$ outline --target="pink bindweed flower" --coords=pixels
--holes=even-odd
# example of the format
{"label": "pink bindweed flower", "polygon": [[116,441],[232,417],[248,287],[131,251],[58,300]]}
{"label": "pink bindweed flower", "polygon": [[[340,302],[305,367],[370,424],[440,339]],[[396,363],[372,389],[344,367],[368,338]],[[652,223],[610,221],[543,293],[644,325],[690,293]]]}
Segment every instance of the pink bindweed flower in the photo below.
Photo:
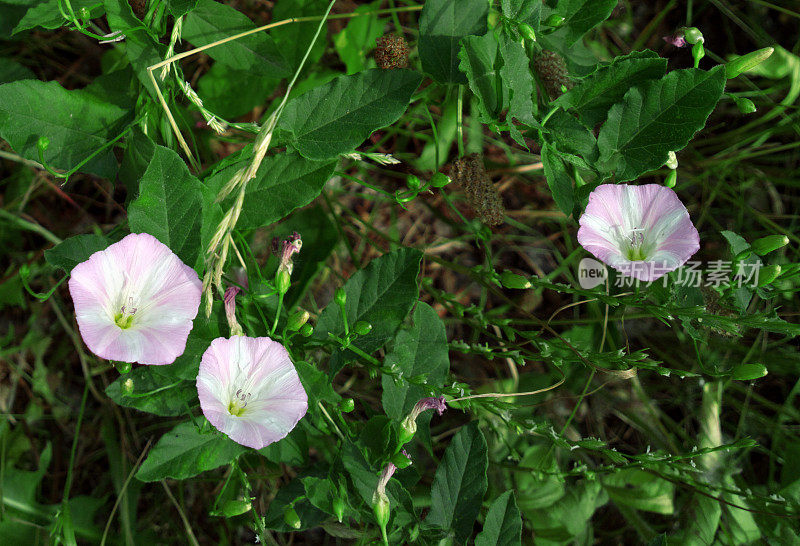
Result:
{"label": "pink bindweed flower", "polygon": [[281,344],[267,337],[254,338],[242,336],[234,336],[229,339],[219,337],[213,341],[202,357],[197,380],[197,388],[202,411],[210,423],[237,443],[256,449],[260,449],[285,437],[297,424],[307,411],[307,396],[287,351]]}
{"label": "pink bindweed flower", "polygon": [[91,351],[103,359],[152,365],[170,364],[184,352],[188,336],[199,307],[201,295],[201,283],[195,271],[184,263],[165,245],[148,233],[129,235],[102,251],[96,252],[72,270],[69,285],[81,336]]}
{"label": "pink bindweed flower", "polygon": [[597,187],[590,195],[586,210],[579,220],[580,226],[577,237],[580,244],[600,260],[624,274],[645,281],[652,281],[681,266],[699,249],[699,234],[691,221],[687,210],[672,189],[655,184],[637,186],[621,184],[605,184]]}
{"label": "pink bindweed flower", "polygon": [[291,275],[293,268],[293,258],[294,254],[299,253],[302,247],[302,240],[299,233],[294,232],[282,242],[276,237],[272,241],[273,252],[279,255],[280,261],[278,271],[286,271]]}

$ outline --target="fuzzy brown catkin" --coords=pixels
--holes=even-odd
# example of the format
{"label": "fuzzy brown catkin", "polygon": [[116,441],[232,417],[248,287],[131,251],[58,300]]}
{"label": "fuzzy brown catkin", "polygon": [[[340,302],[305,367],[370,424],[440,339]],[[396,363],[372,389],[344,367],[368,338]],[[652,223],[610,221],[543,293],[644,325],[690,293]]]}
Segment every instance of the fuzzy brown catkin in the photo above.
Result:
{"label": "fuzzy brown catkin", "polygon": [[573,86],[573,82],[569,77],[569,73],[564,58],[559,54],[553,51],[543,50],[534,60],[534,67],[550,98],[554,99],[563,94],[562,89],[562,85],[568,89]]}
{"label": "fuzzy brown catkin", "polygon": [[374,54],[375,61],[379,68],[384,69],[389,69],[406,68],[409,63],[408,57],[409,53],[408,45],[403,37],[395,34],[388,34],[379,38],[376,43],[376,48]]}
{"label": "fuzzy brown catkin", "polygon": [[482,160],[478,154],[470,154],[455,161],[452,166],[452,177],[463,189],[468,203],[478,218],[488,225],[500,225],[503,221],[505,211],[500,193],[492,182],[485,170]]}

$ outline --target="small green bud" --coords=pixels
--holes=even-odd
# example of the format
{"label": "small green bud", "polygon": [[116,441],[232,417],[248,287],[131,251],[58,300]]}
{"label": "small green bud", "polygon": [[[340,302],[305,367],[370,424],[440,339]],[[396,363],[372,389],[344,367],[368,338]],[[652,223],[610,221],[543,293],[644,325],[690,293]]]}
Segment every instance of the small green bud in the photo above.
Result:
{"label": "small green bud", "polygon": [[296,511],[292,505],[289,505],[284,511],[284,520],[287,525],[295,529],[300,529],[301,525],[301,521]]}
{"label": "small green bud", "polygon": [[695,68],[699,65],[700,60],[705,56],[704,45],[703,47],[703,42],[697,42],[692,48],[692,54],[694,61]]}
{"label": "small green bud", "polygon": [[247,500],[238,499],[226,502],[222,508],[222,512],[225,517],[234,517],[249,512],[252,508],[252,503]]}
{"label": "small green bud", "polygon": [[45,136],[42,136],[38,138],[37,143],[37,147],[39,151],[43,152],[47,150],[49,146],[50,142],[49,138]]}
{"label": "small green bud", "polygon": [[521,35],[527,40],[532,42],[536,42],[536,37],[534,29],[529,24],[525,23],[520,23],[517,28]]}
{"label": "small green bud", "polygon": [[134,391],[134,384],[133,380],[129,377],[123,383],[123,393],[126,395],[131,395]]}
{"label": "small green bud", "polygon": [[676,154],[674,151],[669,151],[668,154],[668,158],[665,164],[668,168],[674,170],[678,168],[678,162]]}
{"label": "small green bud", "polygon": [[400,427],[398,431],[398,445],[402,446],[412,440],[416,432],[417,428],[415,419],[411,419],[411,416],[407,416],[402,422]]}
{"label": "small green bud", "polygon": [[701,43],[705,40],[701,31],[695,27],[684,28],[684,38],[686,42],[692,45],[696,44],[699,42]]}
{"label": "small green bud", "polygon": [[114,365],[120,374],[126,374],[130,372],[132,368],[132,363],[128,362],[120,362],[114,361]]}
{"label": "small green bud", "polygon": [[403,469],[407,467],[412,464],[411,459],[402,452],[397,452],[392,458],[392,463],[399,469]]}
{"label": "small green bud", "polygon": [[440,172],[436,172],[432,177],[430,182],[433,187],[437,188],[441,188],[445,186],[451,182],[450,177]]}
{"label": "small green bud", "polygon": [[91,19],[91,15],[90,11],[86,7],[82,7],[78,12],[79,18],[84,21],[89,21],[87,20]]}
{"label": "small green bud", "polygon": [[414,191],[419,190],[421,186],[421,182],[419,178],[415,175],[409,173],[406,180],[406,184],[408,188]]}
{"label": "small green bud", "polygon": [[354,326],[354,329],[357,334],[363,336],[369,334],[373,327],[372,324],[365,321],[357,321]]}
{"label": "small green bud", "polygon": [[304,337],[310,337],[313,333],[313,328],[310,324],[306,323],[300,328],[299,333]]}
{"label": "small green bud", "polygon": [[291,280],[290,275],[288,271],[284,269],[279,269],[276,275],[275,280],[276,290],[282,295],[287,293],[291,284]]}
{"label": "small green bud", "polygon": [[381,496],[376,496],[373,505],[373,509],[377,523],[381,528],[385,528],[390,518],[390,506],[388,498],[385,495]]}
{"label": "small green bud", "polygon": [[341,523],[344,517],[345,503],[341,497],[338,496],[333,498],[332,505],[333,511],[336,516],[339,523]]}
{"label": "small green bud", "polygon": [[532,287],[532,286],[529,280],[523,276],[511,272],[507,270],[501,274],[501,283],[505,288],[514,289],[527,289]]}
{"label": "small green bud", "polygon": [[782,270],[781,265],[768,265],[760,268],[758,272],[758,287],[762,287],[766,286],[770,284],[781,274]]}
{"label": "small green bud", "polygon": [[752,100],[747,98],[732,96],[733,99],[740,113],[745,114],[750,114],[756,112],[756,107]]}
{"label": "small green bud", "polygon": [[557,28],[561,27],[565,23],[565,18],[562,16],[554,13],[549,16],[544,22],[545,25],[550,27]]}
{"label": "small green bud", "polygon": [[725,65],[726,75],[728,79],[734,78],[754,68],[772,55],[774,51],[774,47],[767,47],[752,52],[732,60]]}
{"label": "small green bud", "polygon": [[291,331],[297,331],[306,324],[310,316],[309,312],[305,310],[301,309],[293,313],[289,318],[287,322],[287,329]]}
{"label": "small green bud", "polygon": [[351,398],[345,398],[340,401],[338,405],[340,411],[344,413],[348,413],[353,411],[355,407],[354,400]]}
{"label": "small green bud", "polygon": [[338,306],[343,307],[346,305],[346,300],[347,296],[344,288],[340,287],[336,291],[334,297],[335,302]]}
{"label": "small green bud", "polygon": [[677,171],[675,170],[670,170],[665,180],[664,185],[669,188],[673,188],[676,185],[677,181]]}
{"label": "small green bud", "polygon": [[756,240],[751,244],[751,250],[760,256],[763,256],[767,254],[783,247],[789,243],[788,237],[784,235],[768,235],[770,236],[763,237]]}

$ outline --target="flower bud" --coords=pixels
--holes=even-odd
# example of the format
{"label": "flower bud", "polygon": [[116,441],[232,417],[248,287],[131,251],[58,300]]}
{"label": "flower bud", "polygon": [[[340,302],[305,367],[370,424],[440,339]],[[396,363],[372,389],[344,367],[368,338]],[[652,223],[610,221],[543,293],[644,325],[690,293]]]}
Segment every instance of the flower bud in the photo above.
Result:
{"label": "flower bud", "polygon": [[304,337],[310,337],[313,333],[313,328],[310,324],[306,323],[300,328],[299,333]]}
{"label": "flower bud", "polygon": [[346,292],[343,287],[339,287],[336,291],[334,296],[334,300],[338,306],[343,307],[346,305],[346,296],[347,298]]}
{"label": "flower bud", "polygon": [[284,520],[287,525],[295,529],[300,529],[301,525],[301,521],[296,511],[292,505],[289,505],[284,511]]}
{"label": "flower bud", "polygon": [[50,142],[49,138],[45,136],[42,136],[38,138],[37,143],[37,149],[41,152],[43,152],[47,150],[49,146]]}
{"label": "flower bud", "polygon": [[131,395],[134,391],[134,384],[133,380],[129,377],[123,382],[122,386],[122,390],[125,395]]}
{"label": "flower bud", "polygon": [[398,429],[398,445],[402,446],[406,444],[412,440],[417,430],[416,420],[411,418],[411,414],[402,421],[399,431]]}
{"label": "flower bud", "polygon": [[354,326],[354,329],[357,334],[363,336],[369,334],[373,327],[372,324],[365,321],[357,321]]}
{"label": "flower bud", "polygon": [[705,56],[704,45],[703,47],[703,42],[697,42],[692,48],[692,55],[694,60],[695,68],[699,65],[700,60]]}
{"label": "flower bud", "polygon": [[562,16],[554,13],[549,16],[544,22],[545,25],[555,28],[561,27],[565,23],[565,18]]}
{"label": "flower bud", "polygon": [[756,107],[752,100],[748,98],[732,96],[733,99],[740,113],[745,114],[750,114],[756,112]]}
{"label": "flower bud", "polygon": [[432,177],[430,181],[431,185],[436,188],[441,188],[445,186],[451,182],[450,177],[440,172],[436,172]]}
{"label": "flower bud", "polygon": [[676,185],[677,181],[677,171],[675,170],[670,170],[665,180],[664,185],[669,188],[673,188]]}
{"label": "flower bud", "polygon": [[420,178],[415,175],[411,174],[407,175],[406,184],[408,188],[415,191],[420,189],[421,185]]}
{"label": "flower bud", "polygon": [[514,289],[528,289],[532,286],[529,280],[523,276],[511,272],[507,270],[501,274],[501,283],[505,288]]}
{"label": "flower bud", "polygon": [[767,47],[752,52],[732,60],[725,65],[726,75],[728,79],[734,78],[745,72],[749,71],[771,56],[774,51],[774,47]]}
{"label": "flower bud", "polygon": [[249,512],[252,508],[252,504],[250,501],[241,499],[227,501],[222,508],[222,512],[225,517],[234,517]]}
{"label": "flower bud", "polygon": [[338,405],[339,410],[344,413],[348,413],[353,411],[355,407],[354,400],[351,398],[345,398],[340,401]]}
{"label": "flower bud", "polygon": [[705,40],[701,31],[695,27],[684,28],[684,38],[687,43],[693,45],[699,42],[701,43]]}
{"label": "flower bud", "polygon": [[674,151],[669,151],[668,154],[668,158],[665,164],[668,168],[674,170],[678,168],[678,162],[676,154]]}
{"label": "flower bud", "polygon": [[287,270],[283,269],[279,269],[276,274],[275,283],[276,289],[280,295],[286,294],[288,292],[291,282],[290,274]]}
{"label": "flower bud", "polygon": [[770,236],[763,237],[756,240],[751,244],[751,250],[760,256],[762,256],[781,248],[789,243],[788,237],[784,235],[768,235]]}
{"label": "flower bud", "polygon": [[520,23],[517,28],[521,35],[527,40],[531,42],[536,42],[536,37],[534,29],[529,24],[525,23]]}
{"label": "flower bud", "polygon": [[290,331],[297,331],[306,324],[309,319],[310,315],[308,311],[301,309],[299,309],[290,316],[287,322],[287,329]]}
{"label": "flower bud", "polygon": [[132,368],[132,363],[128,362],[122,362],[114,361],[114,365],[120,374],[126,374],[130,372]]}
{"label": "flower bud", "polygon": [[758,272],[758,287],[762,287],[766,286],[770,284],[781,274],[782,270],[781,265],[768,265],[760,268]]}
{"label": "flower bud", "polygon": [[388,498],[385,494],[382,496],[376,496],[373,502],[373,510],[377,523],[381,528],[383,533],[385,533],[385,528],[390,518],[390,504]]}
{"label": "flower bud", "polygon": [[344,500],[340,496],[335,496],[332,502],[332,507],[335,514],[339,523],[343,522],[342,521],[344,516],[345,504]]}

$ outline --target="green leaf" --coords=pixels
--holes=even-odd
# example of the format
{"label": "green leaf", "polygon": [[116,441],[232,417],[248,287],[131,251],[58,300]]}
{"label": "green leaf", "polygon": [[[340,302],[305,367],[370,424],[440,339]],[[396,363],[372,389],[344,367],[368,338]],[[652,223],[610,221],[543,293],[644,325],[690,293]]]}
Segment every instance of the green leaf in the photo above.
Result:
{"label": "green leaf", "polygon": [[129,226],[132,232],[145,232],[154,236],[171,249],[183,262],[192,267],[202,258],[200,254],[202,217],[202,200],[201,183],[191,174],[182,159],[172,150],[156,145],[152,159],[140,182],[139,195],[130,205],[128,209]]}
{"label": "green leaf", "polygon": [[461,40],[464,36],[485,34],[487,29],[488,3],[484,0],[426,0],[419,21],[419,53],[423,70],[441,83],[466,83],[466,79],[458,68],[459,62],[458,55]]}
{"label": "green leaf", "polygon": [[488,485],[486,472],[488,465],[487,445],[483,435],[478,427],[477,422],[473,421],[463,427],[455,436],[446,450],[443,458],[436,471],[431,491],[431,510],[425,522],[447,530],[454,531],[457,540],[464,542],[471,535],[474,522],[478,515]]}
{"label": "green leaf", "polygon": [[284,438],[257,451],[267,459],[277,464],[283,463],[289,465],[299,466],[304,464],[308,458],[309,449],[307,436],[302,427],[297,426]]}
{"label": "green leaf", "polygon": [[[289,67],[269,34],[265,32],[260,32],[210,48],[205,52],[214,59],[236,70],[241,70],[270,77],[286,77],[289,73]],[[186,16],[184,21],[182,37],[196,47],[202,46],[256,28],[252,21],[242,13],[227,5],[211,0],[199,0],[195,9]]]}
{"label": "green leaf", "polygon": [[163,60],[162,52],[165,48],[157,43],[156,39],[142,21],[137,18],[127,0],[104,0],[108,24],[111,30],[123,33],[125,37],[123,44],[126,57],[129,61],[138,79],[154,98],[157,96],[148,72],[147,68]]}
{"label": "green leaf", "polygon": [[[369,265],[353,274],[344,285],[348,323],[351,328],[357,321],[366,321],[374,326],[370,333],[355,340],[353,344],[369,354],[381,347],[392,337],[407,315],[418,296],[417,278],[423,253],[415,249],[403,247],[373,260]],[[315,327],[314,338],[325,342],[331,333],[340,337],[344,335],[344,326],[339,306],[332,300],[321,314]]]}
{"label": "green leaf", "polygon": [[[289,24],[274,28],[270,31],[271,35],[292,71],[296,70],[305,54],[318,26],[318,22],[313,21]],[[324,0],[283,0],[275,3],[272,9],[272,20],[277,21],[296,17],[309,16],[320,16],[325,13],[328,2]],[[326,36],[324,29],[311,50],[306,66],[314,66],[324,53],[326,45]]]}
{"label": "green leaf", "polygon": [[574,194],[572,177],[567,172],[566,165],[556,150],[545,143],[542,148],[541,154],[546,180],[558,208],[567,215],[571,215],[574,207]]}
{"label": "green leaf", "polygon": [[494,500],[490,507],[483,525],[483,529],[477,536],[475,540],[475,546],[512,546],[521,544],[522,521],[520,513],[516,504],[513,491],[507,491]]}
{"label": "green leaf", "polygon": [[145,482],[158,481],[166,478],[185,479],[229,463],[249,449],[234,442],[215,429],[202,417],[197,420],[206,431],[202,432],[191,422],[185,422],[178,425],[169,432],[163,435],[149,453],[136,474],[136,478]]}
{"label": "green leaf", "polygon": [[[434,310],[428,304],[419,302],[412,316],[413,326],[398,332],[385,358],[385,364],[398,370],[404,375],[400,382],[388,375],[383,375],[382,380],[383,393],[382,404],[387,415],[393,419],[400,420],[406,416],[420,399],[429,395],[430,390],[441,386],[446,379],[449,368],[449,349],[444,324]],[[425,387],[409,383],[408,379],[422,375],[425,380]]]}
{"label": "green leaf", "polygon": [[[99,100],[80,90],[67,91],[56,82],[44,82],[36,80],[22,80],[0,85],[0,136],[9,143],[16,153],[30,160],[39,161],[37,142],[40,136],[50,139],[49,146],[43,155],[46,162],[53,168],[67,170],[72,169],[120,133],[129,115],[125,110]],[[104,177],[112,177],[116,169],[116,161],[110,150],[106,150],[84,165],[80,170]]]}
{"label": "green leaf", "polygon": [[[59,7],[59,0],[46,0],[37,3],[29,8],[23,17],[13,30],[13,34],[38,27],[48,29],[56,29],[68,23],[63,16]],[[74,12],[77,16],[81,9],[88,9],[91,19],[103,16],[103,5],[102,1],[94,0],[72,0],[70,3]]]}
{"label": "green leaf", "polygon": [[598,144],[600,151],[600,168],[608,173],[615,173],[618,182],[632,180],[650,170],[660,167],[667,160],[668,152],[681,150],[697,132],[704,127],[706,120],[716,105],[723,91],[726,80],[724,66],[719,66],[709,71],[694,69],[675,70],[659,80],[645,82],[642,86],[630,89],[625,95],[623,101],[612,107],[598,137]]}
{"label": "green leaf", "polygon": [[605,476],[602,481],[605,490],[612,501],[618,504],[640,510],[668,515],[674,512],[673,498],[674,494],[674,484],[644,470],[634,469],[623,469],[611,475]]}
{"label": "green leaf", "polygon": [[235,70],[222,63],[214,63],[210,69],[202,76],[198,82],[197,90],[205,105],[210,111],[224,118],[235,118],[243,115],[251,111],[257,106],[264,104],[265,100],[276,88],[281,79],[268,77],[247,71]]}
{"label": "green leaf", "polygon": [[579,40],[590,30],[608,18],[613,10],[618,4],[617,0],[559,0],[555,11],[565,19],[563,26],[568,30],[565,35],[566,45],[570,46]]}
{"label": "green leaf", "polygon": [[331,382],[327,375],[310,363],[304,361],[300,361],[294,364],[304,389],[309,397],[309,408],[316,408],[317,404],[322,401],[332,405],[337,404],[341,398],[339,394],[335,391]]}
{"label": "green leaf", "polygon": [[[319,161],[306,159],[294,151],[266,157],[260,166],[255,178],[248,183],[244,203],[237,227],[241,229],[251,229],[269,225],[284,218],[297,208],[307,205],[318,196],[325,184],[332,175],[335,167],[335,161]],[[243,159],[235,162],[217,172],[206,181],[211,188],[220,188],[240,169],[247,166],[250,162],[251,148],[247,148]],[[233,197],[227,201],[232,205]]]}
{"label": "green leaf", "polygon": [[530,24],[534,31],[538,33],[540,22],[540,16],[543,3],[539,0],[501,0],[501,8],[504,17],[508,18],[520,23]]}
{"label": "green leaf", "polygon": [[374,2],[358,7],[353,13],[361,13],[367,12],[371,14],[352,18],[348,23],[346,27],[334,37],[333,42],[340,59],[344,62],[348,75],[364,70],[367,64],[367,53],[375,47],[377,38],[384,34],[385,20],[381,20],[375,12],[379,3]]}
{"label": "green leaf", "polygon": [[[177,416],[185,413],[188,404],[197,399],[197,390],[195,382],[183,380],[175,375],[170,366],[142,366],[134,369],[130,372],[119,377],[105,389],[106,394],[118,405],[161,416]],[[131,392],[127,390],[126,384],[130,386]]]}
{"label": "green leaf", "polygon": [[68,273],[77,265],[82,262],[87,260],[92,254],[98,251],[103,250],[109,245],[109,241],[104,235],[88,234],[83,235],[79,235],[68,238],[52,248],[45,251],[44,255],[47,262],[51,265],[59,268]]}
{"label": "green leaf", "polygon": [[167,0],[167,4],[169,12],[173,17],[177,18],[187,14],[195,8],[197,4],[197,0]]}
{"label": "green leaf", "polygon": [[0,84],[6,83],[19,80],[30,79],[35,79],[35,76],[31,70],[24,66],[8,58],[0,57]]}
{"label": "green leaf", "polygon": [[628,90],[644,81],[663,77],[666,71],[667,61],[649,50],[632,52],[628,55],[616,57],[610,64],[600,68],[554,102],[566,109],[572,108],[576,110],[581,121],[589,128],[605,120],[611,106],[621,101]]}
{"label": "green leaf", "polygon": [[331,159],[355,149],[377,129],[391,125],[405,112],[412,95],[421,82],[421,76],[412,70],[387,70],[373,69],[361,73],[340,77],[291,100],[287,104],[280,122],[280,127],[290,135],[290,141],[304,157],[316,160]]}
{"label": "green leaf", "polygon": [[[588,534],[587,530],[591,530],[590,520],[595,510],[607,502],[608,497],[598,482],[579,481],[567,488],[566,493],[559,501],[545,508],[524,511],[527,520],[535,532],[537,539],[563,543]],[[578,541],[583,544],[588,541]]]}
{"label": "green leaf", "polygon": [[535,110],[532,98],[534,83],[533,76],[530,69],[530,60],[523,46],[505,35],[500,38],[500,53],[503,61],[500,70],[500,76],[505,87],[509,90],[511,95],[508,108],[507,121],[513,118],[530,125],[536,124],[533,114]]}
{"label": "green leaf", "polygon": [[731,377],[735,380],[745,381],[758,379],[767,375],[768,371],[766,367],[763,364],[753,363],[751,364],[740,364],[734,368]]}
{"label": "green leaf", "polygon": [[544,128],[547,139],[562,155],[563,159],[587,170],[594,170],[594,165],[598,158],[599,152],[596,138],[591,130],[582,124],[573,115],[562,110],[558,110],[548,119]]}
{"label": "green leaf", "polygon": [[502,80],[500,74],[500,59],[498,53],[498,43],[492,31],[482,36],[468,36],[462,39],[461,48],[458,54],[460,61],[459,68],[466,76],[470,88],[477,98],[482,120],[486,123],[499,120],[502,111],[506,108],[508,101],[507,83]]}

